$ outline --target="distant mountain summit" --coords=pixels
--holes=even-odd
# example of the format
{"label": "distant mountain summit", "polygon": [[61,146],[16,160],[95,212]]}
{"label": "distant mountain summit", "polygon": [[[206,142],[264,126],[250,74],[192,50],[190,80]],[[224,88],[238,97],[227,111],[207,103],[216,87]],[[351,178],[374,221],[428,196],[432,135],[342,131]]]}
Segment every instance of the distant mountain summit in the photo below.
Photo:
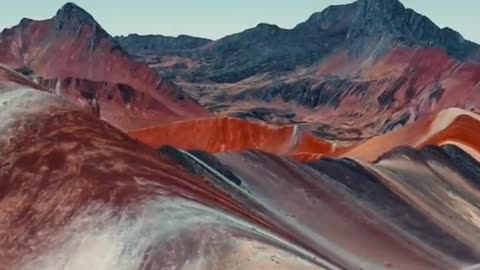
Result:
{"label": "distant mountain summit", "polygon": [[122,51],[122,47],[118,46],[114,40],[110,36],[89,13],[74,3],[68,2],[60,8],[52,19],[57,34],[66,34],[72,36],[86,34],[81,30],[87,28],[87,27],[92,29],[92,33],[89,38],[90,46],[90,50],[94,50],[98,47],[101,40],[107,40],[114,44],[115,49]]}
{"label": "distant mountain summit", "polygon": [[92,25],[99,26],[95,19],[87,12],[83,9],[75,4],[70,2],[68,2],[59,9],[56,14],[54,18],[55,23],[57,28],[56,29],[60,31],[65,28],[65,26],[69,24],[73,26],[81,24],[88,24]]}
{"label": "distant mountain summit", "polygon": [[398,45],[440,48],[444,49],[449,55],[461,60],[466,60],[470,57],[474,57],[473,61],[479,61],[478,54],[480,50],[480,46],[472,42],[466,41],[459,33],[448,28],[441,29],[425,16],[421,15],[411,9],[405,8],[401,2],[397,0],[360,0],[347,8],[355,8],[355,13],[350,24],[346,38],[346,42],[352,51],[359,51],[374,47],[384,46],[385,47]]}
{"label": "distant mountain summit", "polygon": [[[331,6],[320,12],[314,13],[305,21],[290,29],[284,29],[268,23],[261,23],[254,27],[214,41],[202,40],[200,46],[174,47],[162,45],[163,37],[156,41],[152,37],[135,36],[135,42],[121,44],[126,50],[147,62],[160,73],[172,78],[203,105],[216,112],[244,118],[252,118],[272,123],[311,123],[323,137],[359,138],[389,131],[430,113],[453,106],[475,110],[475,104],[480,104],[480,62],[480,46],[463,38],[459,33],[449,28],[440,28],[426,17],[406,7],[398,0],[361,0],[348,4]],[[183,43],[182,38],[168,39],[170,44]],[[147,55],[142,55],[145,47],[152,48]]]}
{"label": "distant mountain summit", "polygon": [[177,38],[166,38],[162,36],[136,36],[116,38],[127,51],[138,55],[146,48],[160,56],[173,51],[182,56],[182,50],[189,50],[188,56],[206,61],[209,67],[194,74],[195,79],[206,78],[215,82],[237,82],[260,72],[285,72],[301,66],[309,66],[336,51],[346,50],[352,55],[370,57],[381,57],[391,49],[400,46],[427,48],[439,48],[458,60],[475,63],[480,62],[480,46],[463,38],[459,33],[447,28],[441,29],[425,16],[405,7],[397,0],[360,0],[351,4],[331,6],[320,12],[314,14],[307,20],[292,29],[282,29],[275,25],[262,23],[253,28],[213,41],[197,38],[181,36]]}

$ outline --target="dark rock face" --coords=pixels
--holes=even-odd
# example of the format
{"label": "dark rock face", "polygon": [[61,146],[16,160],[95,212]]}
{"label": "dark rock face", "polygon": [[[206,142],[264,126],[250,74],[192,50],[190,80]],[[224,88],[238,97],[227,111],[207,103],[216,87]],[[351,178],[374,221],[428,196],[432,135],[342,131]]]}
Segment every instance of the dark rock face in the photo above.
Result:
{"label": "dark rock face", "polygon": [[34,75],[34,71],[31,68],[27,67],[21,67],[16,69],[15,70],[15,71],[23,75],[29,77],[27,76],[31,76]]}
{"label": "dark rock face", "polygon": [[317,12],[311,15],[308,20],[300,24],[295,28],[299,29],[310,30],[319,29],[333,33],[341,33],[345,34],[349,30],[354,19],[355,15],[357,11],[358,4],[359,3],[355,2],[351,4],[331,6],[320,12]]}
{"label": "dark rock face", "polygon": [[162,54],[168,52],[173,52],[177,51],[195,49],[203,46],[209,43],[211,40],[203,38],[194,37],[186,35],[181,35],[177,37],[171,37],[159,35],[144,35],[133,34],[126,36],[121,36],[115,37],[116,41],[124,48],[128,51],[136,52],[147,51],[152,52],[158,54]]}
{"label": "dark rock face", "polygon": [[[254,75],[267,72],[287,72],[301,66],[309,66],[319,61],[336,50],[345,49],[355,55],[366,54],[376,56],[396,46],[440,48],[444,50],[451,56],[463,61],[467,60],[475,62],[480,62],[480,46],[464,39],[459,33],[447,28],[441,29],[426,17],[406,8],[397,0],[360,0],[351,4],[327,7],[324,11],[313,14],[308,20],[291,29],[282,29],[275,25],[263,23],[237,34],[230,35],[216,41],[212,41],[186,36],[180,36],[176,38],[157,36],[143,36],[133,35],[117,38],[121,45],[131,53],[138,54],[147,49],[163,54],[168,52],[203,60],[207,65],[187,78],[200,78],[218,83],[234,83]],[[210,46],[202,47],[209,42]]]}
{"label": "dark rock face", "polygon": [[[279,110],[268,108],[254,108],[244,112],[240,112],[232,114],[232,116],[244,119],[259,120],[271,123],[277,123],[281,122],[286,123],[296,123],[295,118],[296,114],[287,110]],[[278,121],[281,119],[283,121]]]}
{"label": "dark rock face", "polygon": [[124,54],[127,54],[121,47],[116,44],[110,36],[93,17],[93,16],[83,9],[75,4],[70,2],[65,4],[62,8],[58,10],[56,14],[53,18],[53,21],[57,35],[69,35],[74,36],[82,35],[82,31],[86,32],[85,26],[91,27],[94,32],[90,40],[90,51],[92,52],[98,48],[102,39],[107,39],[114,43],[114,47],[112,49],[117,50]]}
{"label": "dark rock face", "polygon": [[86,23],[90,25],[98,25],[94,18],[87,12],[78,6],[73,3],[68,2],[60,9],[59,9],[55,17],[55,25],[58,32],[64,29],[66,25],[75,23],[78,24],[82,23]]}
{"label": "dark rock face", "polygon": [[346,95],[364,95],[368,90],[371,82],[357,82],[336,78],[332,78],[319,83],[309,79],[299,80],[292,83],[283,82],[269,86],[257,88],[243,92],[235,97],[235,101],[253,99],[258,99],[269,102],[273,101],[275,98],[279,97],[286,102],[292,101],[310,108],[314,108],[321,105],[327,106],[338,107],[343,96]]}
{"label": "dark rock face", "polygon": [[410,119],[410,117],[411,117],[409,113],[406,113],[403,115],[398,119],[390,119],[386,124],[384,133],[387,133],[400,128],[406,125]]}
{"label": "dark rock face", "polygon": [[470,183],[474,184],[476,187],[480,187],[480,165],[474,158],[464,151],[458,147],[454,145],[446,145],[441,148],[446,154],[450,160],[448,160],[456,163],[458,169],[462,171],[463,176],[470,180]]}
{"label": "dark rock face", "polygon": [[[411,9],[406,8],[397,0],[359,0],[356,4],[356,13],[349,28],[346,42],[352,52],[360,52],[374,46],[375,43],[383,49],[400,44],[408,46],[414,46],[440,48],[445,50],[448,54],[460,60],[464,60],[469,57],[473,57],[480,49],[478,45],[472,42],[466,40],[457,32],[449,28],[442,29],[437,26],[429,19]],[[478,57],[476,61],[480,60]]]}
{"label": "dark rock face", "polygon": [[256,27],[245,31],[241,33],[228,36],[215,42],[207,49],[201,52],[201,57],[212,63],[211,67],[196,74],[218,83],[233,83],[257,74],[267,72],[286,72],[294,70],[297,66],[307,66],[312,64],[327,55],[331,53],[340,46],[345,38],[345,32],[325,31],[323,29],[310,27],[306,25],[301,25],[291,30],[282,29],[274,25],[264,24],[260,24]]}

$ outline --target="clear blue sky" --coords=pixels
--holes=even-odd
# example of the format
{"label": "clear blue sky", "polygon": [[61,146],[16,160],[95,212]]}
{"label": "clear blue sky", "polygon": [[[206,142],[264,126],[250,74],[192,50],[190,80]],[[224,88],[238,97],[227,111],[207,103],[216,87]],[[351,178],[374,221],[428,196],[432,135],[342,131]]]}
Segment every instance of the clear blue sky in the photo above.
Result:
{"label": "clear blue sky", "polygon": [[[72,1],[90,12],[103,27],[113,35],[118,35],[131,33],[172,35],[187,34],[215,39],[233,33],[252,27],[261,22],[266,22],[289,28],[305,20],[314,12],[323,10],[328,5],[352,2],[352,0],[78,0]],[[466,38],[480,43],[480,0],[402,0],[403,4],[427,16],[441,27],[448,26],[460,32]],[[0,18],[0,29],[15,25],[24,17],[35,19],[45,19],[53,16],[58,8],[62,6],[66,1],[62,0],[9,0],[3,6]]]}

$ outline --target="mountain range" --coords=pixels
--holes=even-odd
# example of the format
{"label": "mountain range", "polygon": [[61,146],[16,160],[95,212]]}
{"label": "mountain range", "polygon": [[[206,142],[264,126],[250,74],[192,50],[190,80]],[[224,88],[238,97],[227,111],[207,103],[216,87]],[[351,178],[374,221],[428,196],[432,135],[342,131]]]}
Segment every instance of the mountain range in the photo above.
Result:
{"label": "mountain range", "polygon": [[324,11],[316,13],[292,29],[283,29],[273,25],[262,23],[255,27],[214,41],[186,36],[173,37],[132,35],[115,38],[121,46],[164,76],[173,80],[201,104],[213,112],[244,118],[255,119],[277,124],[288,123],[312,125],[317,134],[331,138],[362,139],[387,132],[396,126],[411,122],[430,113],[453,106],[474,110],[478,101],[480,46],[463,38],[459,33],[449,28],[439,28],[428,18],[405,7],[397,0],[361,0],[351,4],[327,7]]}
{"label": "mountain range", "polygon": [[480,172],[479,115],[460,109],[448,109],[391,132],[355,145],[344,147],[326,142],[297,126],[277,127],[230,118],[205,118],[178,122],[158,128],[136,130],[126,134],[71,100],[35,83],[27,77],[4,66],[0,68],[0,270],[80,270],[86,268],[100,270],[209,269],[358,270],[473,270],[479,267],[480,199],[478,193]]}
{"label": "mountain range", "polygon": [[262,23],[253,28],[215,40],[187,36],[167,37],[159,35],[112,37],[84,10],[72,3],[65,4],[52,19],[42,21],[22,20],[19,25],[3,31],[0,36],[0,62],[24,71],[49,88],[54,88],[85,106],[93,107],[103,118],[117,126],[129,130],[214,114],[230,116],[276,124],[290,124],[305,125],[324,138],[347,142],[366,139],[452,106],[475,110],[479,97],[476,90],[480,87],[480,46],[465,39],[452,29],[438,27],[426,17],[406,8],[398,0],[360,0],[350,4],[327,7],[291,29],[282,29],[275,25]]}
{"label": "mountain range", "polygon": [[209,114],[180,89],[169,81],[165,80],[145,64],[136,61],[84,10],[72,3],[66,3],[53,18],[40,21],[22,19],[19,25],[3,30],[0,34],[0,62],[27,74],[48,88],[55,89],[58,93],[69,97],[84,106],[93,107],[104,119],[124,129],[136,128]]}
{"label": "mountain range", "polygon": [[18,25],[0,32],[0,270],[155,270],[159,269],[238,270],[474,270],[480,268],[480,113],[480,46],[467,40],[453,30],[440,27],[396,0],[359,0],[351,4],[331,6],[289,30],[262,23],[253,28],[215,40],[187,36],[169,37],[159,35],[112,37],[86,11],[71,2],[64,5],[50,20],[22,19]]}

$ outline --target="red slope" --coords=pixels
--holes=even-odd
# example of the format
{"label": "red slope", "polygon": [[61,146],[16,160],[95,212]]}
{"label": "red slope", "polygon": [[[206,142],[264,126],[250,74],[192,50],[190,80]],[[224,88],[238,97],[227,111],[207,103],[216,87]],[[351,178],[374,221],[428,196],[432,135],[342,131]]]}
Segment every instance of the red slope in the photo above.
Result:
{"label": "red slope", "polygon": [[101,118],[123,130],[137,129],[152,126],[156,126],[160,123],[166,123],[173,122],[179,119],[178,114],[172,114],[167,106],[150,96],[140,93],[128,85],[115,83],[101,82],[92,81],[81,79],[67,78],[65,79],[38,79],[37,81],[46,88],[53,89],[58,94],[68,98],[83,107],[89,107],[100,114]]}
{"label": "red slope", "polygon": [[[449,57],[445,52],[439,49],[415,49],[399,47],[391,51],[390,54],[372,67],[364,75],[373,78],[383,73],[383,77],[397,75],[401,72],[409,75],[409,83],[404,85],[394,96],[396,106],[403,107],[414,107],[419,117],[432,112],[438,112],[449,107],[460,106],[469,109],[480,100],[480,96],[476,93],[480,86],[480,66],[476,65],[466,64]],[[411,99],[407,98],[412,95]]]}
{"label": "red slope", "polygon": [[455,145],[459,147],[465,151],[473,157],[480,161],[480,137],[478,136],[478,132],[480,129],[480,122],[479,118],[472,117],[471,115],[463,114],[465,115],[460,115],[446,128],[437,133],[423,143],[419,148],[430,145],[442,145],[451,144]]}
{"label": "red slope", "polygon": [[[174,119],[186,119],[194,117],[208,115],[204,109],[178,89],[170,82],[161,78],[145,64],[133,61],[88,13],[72,4],[67,4],[51,19],[40,21],[22,20],[19,25],[3,31],[0,36],[0,62],[15,68],[28,67],[41,77],[48,79],[58,78],[63,79],[69,78],[84,79],[91,81],[130,85],[134,90],[133,95],[140,98],[147,96],[159,104],[150,110],[164,116],[155,118],[160,122],[168,122]],[[129,109],[121,108],[123,114],[128,114]],[[144,110],[139,114],[150,114],[149,110]],[[93,89],[100,92],[102,89]]]}
{"label": "red slope", "polygon": [[[324,123],[347,130],[351,129],[353,134],[357,132],[361,133],[363,138],[379,135],[386,131],[386,127],[403,119],[410,123],[416,120],[423,118],[432,113],[437,113],[444,109],[456,107],[474,111],[478,111],[477,105],[480,101],[480,66],[460,62],[450,57],[443,50],[431,48],[418,48],[396,47],[384,55],[374,58],[350,57],[341,52],[328,58],[312,71],[315,77],[321,77],[330,75],[349,78],[355,73],[355,79],[348,79],[353,85],[347,85],[338,107],[321,106],[319,110],[308,116],[309,122]],[[351,90],[352,86],[364,85],[365,93],[345,90]]]}
{"label": "red slope", "polygon": [[[154,201],[162,203],[182,199],[209,209],[220,209],[227,215],[245,220],[274,232],[284,235],[286,239],[293,239],[292,233],[283,231],[263,218],[257,216],[223,192],[205,181],[182,170],[175,161],[159,155],[147,147],[131,139],[123,133],[66,100],[14,73],[0,67],[0,118],[5,117],[6,122],[0,122],[0,184],[1,188],[0,205],[0,230],[7,233],[0,235],[0,269],[14,269],[29,260],[37,267],[33,259],[56,249],[55,243],[63,237],[62,233],[79,234],[86,224],[80,222],[81,228],[72,229],[67,225],[73,223],[90,207],[103,210],[113,217]],[[102,213],[98,211],[91,222],[102,227],[99,223],[95,223]],[[162,257],[148,255],[151,261],[162,261]]]}
{"label": "red slope", "polygon": [[213,153],[238,151],[242,151],[250,149],[259,149],[270,153],[279,154],[289,154],[293,155],[297,153],[304,152],[329,153],[335,151],[335,145],[328,143],[316,138],[315,136],[299,127],[293,126],[276,127],[262,124],[255,123],[235,118],[221,117],[223,118],[207,118],[180,122],[155,128],[151,128],[131,131],[128,134],[132,137],[139,140],[152,147],[158,148],[164,145],[170,145],[180,149],[193,150],[201,150]]}
{"label": "red slope", "polygon": [[401,146],[410,146],[420,149],[429,145],[455,144],[471,154],[480,158],[475,128],[480,125],[480,116],[465,110],[452,108],[426,117],[418,121],[384,135],[378,136],[361,143],[343,147],[323,141],[311,133],[298,127],[290,126],[278,127],[255,123],[233,118],[207,118],[181,122],[154,128],[135,130],[128,132],[130,136],[152,147],[157,148],[167,145],[186,150],[200,150],[214,153],[244,151],[250,149],[257,149],[279,155],[289,155],[298,160],[306,162],[319,159],[323,157],[344,157],[355,158],[368,161],[374,161],[387,152]]}
{"label": "red slope", "polygon": [[476,128],[480,126],[480,115],[462,109],[451,108],[429,116],[411,124],[382,136],[378,136],[358,145],[352,147],[348,151],[342,152],[340,156],[351,157],[369,161],[374,161],[384,154],[399,146],[410,146],[420,149],[429,145],[434,145],[455,144],[471,154],[476,156],[478,151],[478,144]]}
{"label": "red slope", "polygon": [[[277,74],[275,80],[269,75],[253,77],[234,84],[218,84],[207,89],[200,98],[202,103],[218,107],[220,112],[235,115],[241,112],[248,112],[255,108],[269,108],[273,111],[278,110],[285,111],[295,115],[294,120],[307,123],[330,138],[337,138],[347,141],[357,141],[383,134],[398,124],[403,125],[425,117],[431,113],[436,113],[446,108],[457,107],[475,111],[479,111],[476,105],[480,103],[480,65],[463,63],[450,57],[442,50],[433,48],[418,48],[396,47],[378,56],[375,51],[366,55],[352,55],[340,50],[327,57],[317,64],[309,67],[301,67],[294,71],[283,75]],[[312,94],[311,99],[316,98],[316,93],[320,92],[333,102],[324,102],[313,108],[297,105],[295,99],[285,102],[279,98],[273,101],[263,100],[259,97],[236,100],[237,96],[250,91],[261,86],[266,92],[273,81],[279,81],[294,85],[302,80],[311,81],[313,90],[304,94]],[[265,121],[280,121],[276,118]],[[224,104],[218,101],[224,99]]]}

